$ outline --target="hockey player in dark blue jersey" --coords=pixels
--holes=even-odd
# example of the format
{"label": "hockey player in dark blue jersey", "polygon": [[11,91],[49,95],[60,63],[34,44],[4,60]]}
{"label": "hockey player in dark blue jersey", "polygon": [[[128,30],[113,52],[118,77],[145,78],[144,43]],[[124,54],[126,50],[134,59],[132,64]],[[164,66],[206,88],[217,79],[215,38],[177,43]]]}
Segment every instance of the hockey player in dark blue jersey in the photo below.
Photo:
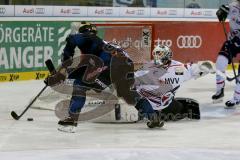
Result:
{"label": "hockey player in dark blue jersey", "polygon": [[[86,100],[86,91],[92,89],[97,92],[101,92],[103,90],[111,84],[115,86],[117,91],[117,95],[124,98],[128,103],[134,104],[136,95],[130,91],[130,87],[134,82],[134,78],[126,79],[128,73],[133,72],[133,63],[124,51],[120,47],[106,42],[97,36],[97,31],[95,26],[89,23],[82,22],[79,29],[79,33],[69,35],[66,40],[66,44],[62,56],[62,64],[61,68],[57,74],[47,79],[46,82],[48,85],[53,86],[66,79],[74,79],[72,96],[69,107],[69,116],[58,123],[61,127],[59,129],[62,131],[69,131],[69,127],[74,128],[77,124],[80,112],[84,105]],[[81,54],[77,67],[73,69],[70,67],[77,59],[72,57],[74,56],[76,47],[80,48]],[[66,74],[61,74],[64,72]],[[68,73],[68,76],[65,75]],[[114,70],[114,72],[110,71]]]}

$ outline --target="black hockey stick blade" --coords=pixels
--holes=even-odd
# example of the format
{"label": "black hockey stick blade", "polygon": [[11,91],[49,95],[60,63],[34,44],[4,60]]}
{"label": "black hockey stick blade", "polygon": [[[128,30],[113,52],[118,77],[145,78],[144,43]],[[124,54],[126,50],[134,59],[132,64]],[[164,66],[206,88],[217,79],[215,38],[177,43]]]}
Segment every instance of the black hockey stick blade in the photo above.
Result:
{"label": "black hockey stick blade", "polygon": [[20,117],[16,114],[17,113],[13,111],[12,110],[11,115],[15,120],[19,120]]}
{"label": "black hockey stick blade", "polygon": [[[15,120],[19,120],[24,114],[32,105],[36,100],[48,86],[47,85],[43,88],[42,89],[28,105],[20,115],[17,115],[15,111],[13,111],[12,110],[11,115]],[[46,62],[45,60],[45,63],[47,67],[51,74],[57,73],[56,72],[55,68],[51,60],[49,58]]]}
{"label": "black hockey stick blade", "polygon": [[240,75],[239,73],[236,77],[231,77],[233,78],[227,77],[226,76],[227,81],[232,81],[239,77]]}
{"label": "black hockey stick blade", "polygon": [[37,97],[36,95],[35,97],[28,105],[22,112],[19,116],[13,111],[12,110],[11,115],[15,120],[19,120],[25,113],[32,105],[36,100],[48,86],[46,84],[46,87],[45,85],[43,89],[42,87],[42,90],[38,93]]}

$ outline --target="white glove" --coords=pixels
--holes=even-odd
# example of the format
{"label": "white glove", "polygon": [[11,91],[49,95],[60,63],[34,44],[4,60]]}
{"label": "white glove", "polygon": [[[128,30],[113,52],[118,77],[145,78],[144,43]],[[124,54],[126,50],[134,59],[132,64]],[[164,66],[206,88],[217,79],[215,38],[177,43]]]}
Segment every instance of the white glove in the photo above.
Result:
{"label": "white glove", "polygon": [[200,61],[196,64],[193,64],[191,68],[192,68],[192,74],[194,78],[195,79],[196,79],[203,76],[207,75],[209,73],[215,73],[215,68],[214,64],[210,61]]}

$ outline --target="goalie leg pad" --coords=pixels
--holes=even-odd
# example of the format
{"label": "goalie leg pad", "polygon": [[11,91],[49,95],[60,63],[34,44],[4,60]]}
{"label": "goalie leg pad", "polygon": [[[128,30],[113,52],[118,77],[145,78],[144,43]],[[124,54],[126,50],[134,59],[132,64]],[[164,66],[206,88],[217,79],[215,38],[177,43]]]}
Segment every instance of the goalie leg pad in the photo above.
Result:
{"label": "goalie leg pad", "polygon": [[199,120],[201,116],[200,113],[199,104],[196,100],[189,98],[178,98],[174,99],[181,103],[184,107],[182,111],[183,114],[187,114],[188,118],[192,119],[196,119]]}
{"label": "goalie leg pad", "polygon": [[166,121],[176,121],[180,120],[184,118],[196,119],[200,119],[200,115],[199,104],[198,102],[192,99],[188,98],[175,98],[169,106],[161,111],[161,118],[165,120]]}
{"label": "goalie leg pad", "polygon": [[162,120],[167,121],[177,121],[182,119],[186,117],[186,115],[182,113],[185,113],[183,112],[184,108],[183,104],[179,102],[174,99],[173,99],[170,105],[162,110],[161,109],[160,115]]}

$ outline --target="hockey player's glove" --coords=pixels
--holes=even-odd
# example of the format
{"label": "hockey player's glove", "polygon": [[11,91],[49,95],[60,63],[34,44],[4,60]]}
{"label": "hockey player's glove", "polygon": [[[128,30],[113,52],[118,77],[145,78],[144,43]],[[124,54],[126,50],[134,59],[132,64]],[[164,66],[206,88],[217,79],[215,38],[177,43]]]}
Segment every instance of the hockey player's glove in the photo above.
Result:
{"label": "hockey player's glove", "polygon": [[229,7],[224,5],[220,6],[221,7],[217,10],[216,14],[220,22],[224,22],[226,19],[229,12]]}
{"label": "hockey player's glove", "polygon": [[191,66],[192,73],[191,73],[194,78],[195,79],[196,79],[203,76],[207,75],[209,73],[215,73],[215,69],[214,64],[210,61],[200,61],[196,64],[192,64],[192,68]]}
{"label": "hockey player's glove", "polygon": [[227,46],[225,47],[232,48],[231,45],[232,44],[233,44],[237,47],[240,47],[240,38],[238,36],[234,36],[231,40],[227,41],[227,45],[226,43]]}
{"label": "hockey player's glove", "polygon": [[59,84],[63,82],[66,78],[66,68],[60,68],[60,69],[56,74],[48,76],[44,81],[44,83],[48,86],[54,86]]}

